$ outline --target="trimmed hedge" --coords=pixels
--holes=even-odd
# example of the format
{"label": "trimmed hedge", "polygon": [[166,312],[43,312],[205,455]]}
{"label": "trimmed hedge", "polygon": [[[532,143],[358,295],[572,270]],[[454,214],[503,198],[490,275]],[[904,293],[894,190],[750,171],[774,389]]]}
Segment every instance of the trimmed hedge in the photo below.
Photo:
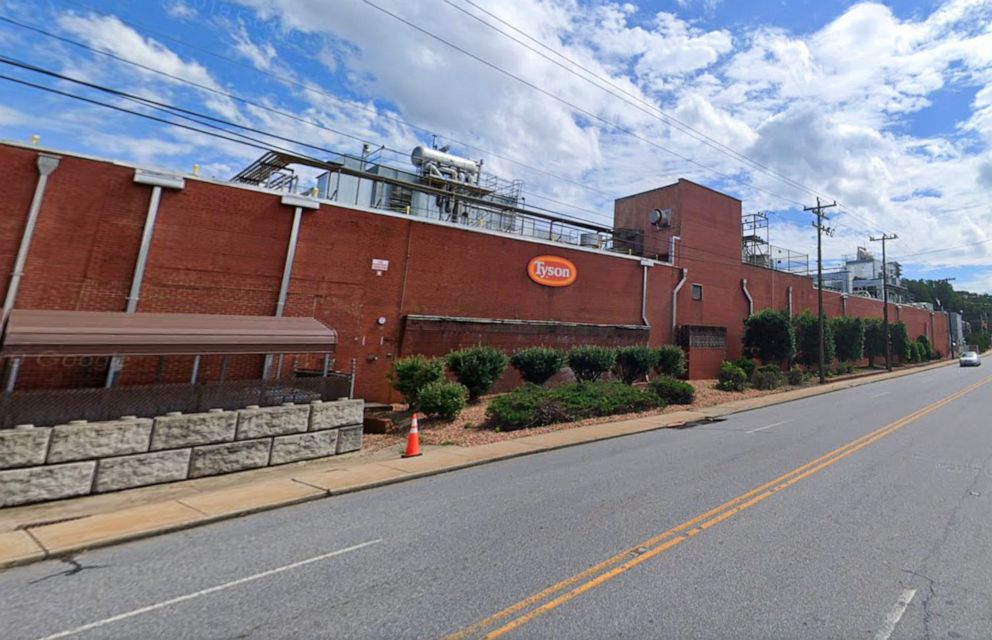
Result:
{"label": "trimmed hedge", "polygon": [[[819,322],[817,316],[807,310],[793,318],[797,346],[796,358],[800,363],[808,365],[817,365],[819,361]],[[835,347],[831,325],[830,321],[824,321],[824,356],[825,366],[829,366],[834,361]]]}
{"label": "trimmed hedge", "polygon": [[751,379],[757,367],[756,363],[750,358],[742,357],[731,362],[733,364],[741,368],[745,373],[747,379]]}
{"label": "trimmed hedge", "polygon": [[765,363],[774,362],[784,362],[792,359],[796,350],[796,337],[793,326],[788,316],[785,312],[772,309],[765,309],[757,313],[750,315],[745,321],[743,341],[746,355],[759,358]]}
{"label": "trimmed hedge", "polygon": [[520,374],[524,381],[538,385],[543,384],[563,368],[565,361],[565,356],[560,350],[547,347],[531,347],[516,351],[510,358],[510,363]]}
{"label": "trimmed hedge", "polygon": [[417,408],[418,393],[426,386],[444,379],[444,363],[439,359],[426,357],[418,355],[395,359],[389,378],[391,384],[403,397],[410,408]]}
{"label": "trimmed hedge", "polygon": [[552,389],[526,384],[507,394],[494,398],[487,408],[487,416],[493,426],[502,430],[514,430],[562,422],[569,422],[588,418],[637,412],[663,406],[663,402],[652,392],[634,388],[617,381],[595,381],[563,385]]}
{"label": "trimmed hedge", "polygon": [[784,384],[785,379],[778,367],[772,364],[767,364],[756,369],[751,379],[752,386],[757,389],[765,390],[776,389]]}
{"label": "trimmed hedge", "polygon": [[728,361],[724,361],[721,365],[716,388],[725,391],[743,391],[747,380],[747,377],[743,369]]}
{"label": "trimmed hedge", "polygon": [[655,350],[656,360],[653,368],[657,374],[674,378],[682,378],[686,373],[686,357],[684,351],[679,347],[675,345],[663,345]]}
{"label": "trimmed hedge", "polygon": [[657,352],[646,346],[638,345],[634,346],[619,347],[616,351],[614,370],[617,376],[622,379],[625,384],[632,384],[639,380],[643,380],[657,362]]}
{"label": "trimmed hedge", "polygon": [[567,358],[567,362],[578,381],[595,381],[612,369],[616,358],[616,350],[610,347],[590,346],[578,346],[569,351]]}
{"label": "trimmed hedge", "polygon": [[666,376],[658,376],[650,382],[649,387],[661,400],[668,404],[675,404],[686,405],[691,404],[694,400],[694,387],[689,383]]}
{"label": "trimmed hedge", "polygon": [[463,385],[453,382],[441,381],[431,383],[423,387],[419,392],[417,398],[417,405],[422,412],[428,415],[448,419],[454,419],[466,405],[468,391]]}
{"label": "trimmed hedge", "polygon": [[476,402],[480,396],[490,389],[503,373],[508,363],[508,358],[500,350],[487,346],[476,346],[449,353],[446,358],[448,368],[458,381],[467,388],[470,402]]}

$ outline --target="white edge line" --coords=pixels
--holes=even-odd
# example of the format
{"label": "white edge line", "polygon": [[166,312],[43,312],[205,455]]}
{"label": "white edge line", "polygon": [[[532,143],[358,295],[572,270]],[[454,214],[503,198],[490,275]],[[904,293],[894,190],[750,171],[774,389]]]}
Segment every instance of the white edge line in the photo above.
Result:
{"label": "white edge line", "polygon": [[39,640],[54,640],[74,635],[126,619],[180,603],[286,571],[300,567],[382,542],[382,539],[376,539],[313,557],[235,580],[134,610],[40,638]]}
{"label": "white edge line", "polygon": [[874,640],[888,640],[905,611],[917,592],[917,589],[905,589],[894,606],[887,615],[883,627],[874,635]]}
{"label": "white edge line", "polygon": [[778,422],[777,422],[758,428],[747,431],[745,433],[749,434],[762,431],[773,427],[778,426],[789,423],[794,421],[794,419],[790,419]]}
{"label": "white edge line", "polygon": [[878,398],[887,395],[889,395],[891,392],[886,391],[870,396],[871,399]]}

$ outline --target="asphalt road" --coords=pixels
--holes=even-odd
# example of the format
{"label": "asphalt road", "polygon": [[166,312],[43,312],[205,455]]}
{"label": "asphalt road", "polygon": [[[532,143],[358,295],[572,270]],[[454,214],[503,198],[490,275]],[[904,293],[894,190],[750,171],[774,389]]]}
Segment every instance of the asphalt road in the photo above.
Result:
{"label": "asphalt road", "polygon": [[726,421],[679,430],[669,429],[520,458],[263,513],[0,573],[0,638],[432,638],[469,631],[461,637],[567,638],[992,638],[992,379],[988,370],[948,367],[729,417]]}

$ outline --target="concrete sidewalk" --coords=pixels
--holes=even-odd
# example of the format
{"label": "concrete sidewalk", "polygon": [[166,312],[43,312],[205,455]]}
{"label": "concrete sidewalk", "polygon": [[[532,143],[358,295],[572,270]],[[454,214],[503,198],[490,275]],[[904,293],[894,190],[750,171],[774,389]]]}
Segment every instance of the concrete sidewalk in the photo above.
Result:
{"label": "concrete sidewalk", "polygon": [[424,447],[422,457],[402,459],[392,447],[368,455],[355,454],[209,478],[0,510],[0,568],[7,567],[185,528],[268,509],[544,451],[665,428],[676,427],[946,366],[957,361],[943,361],[932,364],[856,377],[700,409],[598,424],[529,436],[473,447],[442,446]]}

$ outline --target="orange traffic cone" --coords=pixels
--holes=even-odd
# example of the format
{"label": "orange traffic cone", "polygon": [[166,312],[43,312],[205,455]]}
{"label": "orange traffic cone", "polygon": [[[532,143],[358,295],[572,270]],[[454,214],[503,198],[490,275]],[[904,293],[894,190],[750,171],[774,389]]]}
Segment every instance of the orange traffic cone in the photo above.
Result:
{"label": "orange traffic cone", "polygon": [[404,458],[413,457],[422,455],[419,446],[419,432],[417,415],[415,412],[412,417],[411,426],[409,431],[406,451],[402,456]]}

